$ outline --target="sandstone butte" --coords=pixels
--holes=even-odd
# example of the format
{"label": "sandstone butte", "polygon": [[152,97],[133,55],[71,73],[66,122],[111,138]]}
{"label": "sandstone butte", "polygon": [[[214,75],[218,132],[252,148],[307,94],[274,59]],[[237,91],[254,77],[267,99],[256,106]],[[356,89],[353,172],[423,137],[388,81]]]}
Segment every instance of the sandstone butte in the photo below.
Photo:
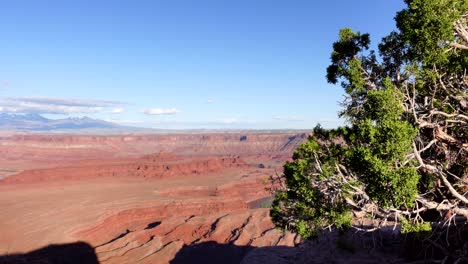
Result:
{"label": "sandstone butte", "polygon": [[15,135],[0,137],[0,256],[0,263],[51,263],[49,258],[67,259],[68,263],[212,263],[262,263],[262,256],[272,248],[282,249],[266,254],[272,262],[283,263],[290,251],[301,240],[296,235],[276,229],[270,220],[268,208],[262,208],[272,195],[268,176],[281,173],[283,163],[290,158],[296,147],[307,139],[307,134],[300,132],[261,132],[233,133],[184,133],[144,135],[93,136],[65,135]]}

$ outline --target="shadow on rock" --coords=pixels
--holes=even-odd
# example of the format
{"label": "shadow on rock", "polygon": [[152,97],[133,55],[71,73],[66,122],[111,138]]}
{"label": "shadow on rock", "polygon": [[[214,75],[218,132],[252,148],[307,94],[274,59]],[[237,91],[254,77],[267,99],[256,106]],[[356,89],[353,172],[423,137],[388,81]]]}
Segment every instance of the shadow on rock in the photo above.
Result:
{"label": "shadow on rock", "polygon": [[214,242],[205,242],[201,243],[192,245],[186,245],[182,247],[176,255],[174,259],[169,264],[184,264],[189,263],[198,264],[214,264],[218,263],[235,264],[239,264],[247,253],[255,247],[247,246],[238,246],[231,244],[221,244]]}
{"label": "shadow on rock", "polygon": [[215,242],[208,242],[186,246],[182,247],[170,263],[173,264],[184,264],[189,263],[202,264],[216,264],[220,263],[241,264],[303,264],[326,263],[345,263],[366,264],[377,263],[381,264],[392,263],[406,263],[403,257],[404,249],[401,238],[391,230],[386,230],[359,234],[353,231],[343,232],[334,229],[333,231],[320,233],[317,238],[310,240],[306,240],[294,247],[280,246],[266,246],[262,247],[244,246],[238,246],[231,244],[219,244]]}
{"label": "shadow on rock", "polygon": [[23,254],[13,254],[0,256],[0,264],[82,264],[99,264],[98,260],[93,247],[86,243],[82,242],[77,242],[75,243],[55,245],[51,245]]}
{"label": "shadow on rock", "polygon": [[226,264],[253,263],[265,263],[267,257],[269,264],[289,263],[294,253],[294,247],[279,246],[263,247],[241,246],[237,246],[233,244],[221,244],[214,242],[206,242],[197,244],[184,246],[176,255],[174,259],[169,264]]}

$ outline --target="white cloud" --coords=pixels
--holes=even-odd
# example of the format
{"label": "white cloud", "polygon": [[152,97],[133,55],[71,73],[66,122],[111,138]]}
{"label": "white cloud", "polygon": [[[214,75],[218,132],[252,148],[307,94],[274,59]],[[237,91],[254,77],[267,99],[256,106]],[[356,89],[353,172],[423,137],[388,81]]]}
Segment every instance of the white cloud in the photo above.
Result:
{"label": "white cloud", "polygon": [[123,108],[115,108],[110,112],[113,114],[119,114],[125,112],[125,109]]}
{"label": "white cloud", "polygon": [[144,122],[145,121],[137,120],[124,119],[116,118],[108,118],[103,120],[106,120],[104,121],[112,122],[120,124],[143,124]]}
{"label": "white cloud", "polygon": [[212,99],[208,99],[207,102],[209,104],[213,104],[215,101]]}
{"label": "white cloud", "polygon": [[175,108],[150,108],[152,109],[147,109],[143,110],[143,114],[144,113],[148,115],[173,115],[181,112],[181,111]]}
{"label": "white cloud", "polygon": [[57,98],[46,97],[7,97],[3,99],[7,101],[18,102],[35,104],[48,105],[58,105],[67,106],[88,107],[110,107],[120,105],[124,105],[123,102],[104,100],[82,99]]}
{"label": "white cloud", "polygon": [[226,119],[222,119],[218,121],[219,123],[224,124],[234,124],[239,123],[239,120],[236,118],[224,118]]}
{"label": "white cloud", "polygon": [[274,120],[287,121],[301,122],[305,120],[303,119],[301,119],[295,116],[283,116],[277,115],[279,116],[273,116],[273,118]]}
{"label": "white cloud", "polygon": [[98,100],[76,99],[53,98],[43,97],[8,97],[0,99],[0,104],[1,112],[20,113],[56,114],[91,113],[95,113],[102,112],[110,107],[115,107],[125,104],[121,102]]}

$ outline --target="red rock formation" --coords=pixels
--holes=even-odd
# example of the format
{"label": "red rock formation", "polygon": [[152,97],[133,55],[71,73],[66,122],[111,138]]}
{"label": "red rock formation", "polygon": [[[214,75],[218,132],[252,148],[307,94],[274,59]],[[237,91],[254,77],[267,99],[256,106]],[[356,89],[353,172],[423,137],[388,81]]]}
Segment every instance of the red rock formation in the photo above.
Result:
{"label": "red rock formation", "polygon": [[298,239],[293,234],[275,229],[269,217],[267,209],[257,209],[228,213],[219,213],[189,217],[174,216],[164,219],[155,228],[141,228],[122,233],[120,237],[96,247],[96,251],[100,263],[162,263],[169,263],[184,246],[194,246],[209,242],[240,247],[285,246],[294,246]]}
{"label": "red rock formation", "polygon": [[185,133],[142,135],[89,136],[71,135],[24,135],[0,136],[0,178],[32,168],[47,168],[65,165],[74,165],[76,161],[89,160],[110,160],[118,158],[136,158],[142,155],[162,152],[175,154],[179,156],[240,156],[244,158],[250,157],[255,160],[270,160],[283,161],[289,158],[293,150],[308,137],[305,133],[285,132],[253,132],[207,133]]}
{"label": "red rock formation", "polygon": [[80,238],[91,242],[97,245],[104,243],[119,235],[127,230],[132,231],[143,228],[150,223],[160,221],[167,218],[176,216],[181,217],[186,217],[224,212],[230,212],[248,209],[247,204],[238,198],[229,198],[227,199],[213,198],[211,199],[174,201],[163,203],[159,205],[150,207],[125,210],[117,213],[102,220],[102,222],[91,228],[76,231],[75,235]]}
{"label": "red rock formation", "polygon": [[191,159],[181,157],[179,158],[173,155],[165,155],[157,154],[155,155],[149,155],[139,159],[127,160],[112,160],[77,162],[72,166],[43,169],[29,170],[20,173],[6,178],[0,182],[7,183],[24,183],[55,182],[65,180],[79,181],[100,178],[121,178],[144,179],[160,179],[168,177],[197,175],[201,174],[217,172],[223,169],[234,167],[241,167],[247,164],[237,157],[224,157],[202,158]]}
{"label": "red rock formation", "polygon": [[[6,234],[0,238],[0,251],[29,250],[52,243],[68,243],[80,240],[90,243],[96,250],[100,263],[167,263],[184,252],[213,243],[222,247],[234,247],[234,251],[241,250],[240,258],[254,247],[281,246],[294,246],[296,237],[275,229],[268,215],[268,209],[250,209],[254,203],[270,196],[268,177],[281,169],[283,162],[290,157],[293,150],[307,138],[303,133],[237,133],[111,136],[66,136],[26,135],[0,138],[0,167],[23,172],[0,179],[0,207],[10,214],[0,215],[0,230]],[[22,233],[27,243],[15,243],[17,233]]]}
{"label": "red rock formation", "polygon": [[223,156],[230,155],[255,155],[288,156],[307,137],[305,133],[244,133],[234,133],[176,134],[166,135],[162,134],[156,135],[108,136],[82,136],[60,135],[17,135],[9,137],[0,137],[0,156],[12,159],[22,158],[35,159],[53,158],[59,160],[73,160],[103,158],[105,154],[108,158],[124,157],[161,152],[177,153],[177,155],[219,155]]}

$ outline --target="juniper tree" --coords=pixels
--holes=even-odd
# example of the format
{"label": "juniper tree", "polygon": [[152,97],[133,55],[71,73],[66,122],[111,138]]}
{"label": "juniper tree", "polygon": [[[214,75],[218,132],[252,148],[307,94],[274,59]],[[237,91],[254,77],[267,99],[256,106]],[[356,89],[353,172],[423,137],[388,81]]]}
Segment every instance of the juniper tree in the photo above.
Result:
{"label": "juniper tree", "polygon": [[[359,218],[370,218],[378,220],[374,228],[382,227],[389,220],[402,224],[402,232],[441,230],[455,224],[466,228],[468,216],[468,112],[468,78],[467,74],[468,56],[468,1],[450,0],[407,0],[405,9],[397,13],[395,18],[397,30],[382,39],[376,51],[370,50],[370,36],[347,28],[341,30],[331,52],[331,63],[326,72],[327,82],[343,86],[346,97],[339,115],[347,120],[346,126],[326,131],[317,125],[312,136],[294,152],[293,161],[285,163],[283,176],[284,188],[278,191],[272,205],[271,216],[277,226],[296,232],[305,238],[314,236],[318,230],[331,227],[350,227],[359,229]],[[445,251],[462,259],[467,257],[466,253]],[[437,238],[431,238],[433,243],[438,243]]]}

